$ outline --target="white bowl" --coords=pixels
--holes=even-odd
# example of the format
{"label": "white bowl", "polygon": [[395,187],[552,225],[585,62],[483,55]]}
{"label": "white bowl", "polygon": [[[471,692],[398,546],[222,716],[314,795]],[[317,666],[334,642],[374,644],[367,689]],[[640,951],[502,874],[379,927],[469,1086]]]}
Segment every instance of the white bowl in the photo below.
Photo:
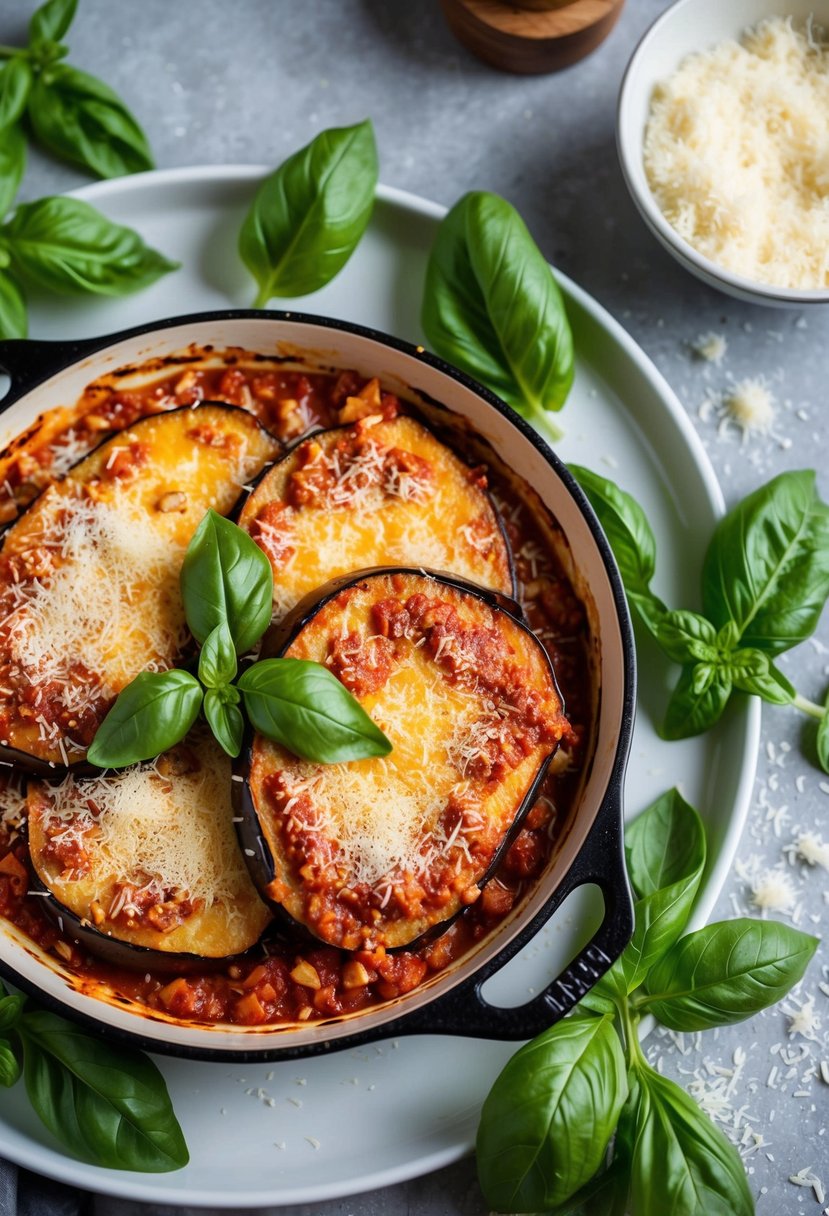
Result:
{"label": "white bowl", "polygon": [[707,49],[728,39],[736,39],[746,29],[771,16],[790,16],[801,22],[813,15],[817,22],[829,26],[829,0],[677,0],[654,23],[641,40],[629,64],[622,83],[617,112],[617,149],[625,182],[645,222],[663,246],[686,268],[707,284],[741,300],[764,305],[797,307],[829,303],[829,288],[809,290],[786,288],[758,282],[727,270],[699,253],[674,230],[660,209],[648,183],[643,160],[644,137],[654,86],[674,72],[686,55]]}

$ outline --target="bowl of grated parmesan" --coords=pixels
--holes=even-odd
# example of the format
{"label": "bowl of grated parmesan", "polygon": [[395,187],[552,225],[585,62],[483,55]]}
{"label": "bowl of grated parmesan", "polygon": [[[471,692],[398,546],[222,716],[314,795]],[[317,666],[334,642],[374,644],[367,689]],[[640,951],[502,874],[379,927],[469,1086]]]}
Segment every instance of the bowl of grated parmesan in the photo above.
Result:
{"label": "bowl of grated parmesan", "polygon": [[746,0],[678,0],[649,28],[631,59],[622,84],[617,115],[617,145],[624,178],[640,214],[659,241],[685,267],[712,287],[749,302],[782,307],[829,302],[829,0],[783,0]]}

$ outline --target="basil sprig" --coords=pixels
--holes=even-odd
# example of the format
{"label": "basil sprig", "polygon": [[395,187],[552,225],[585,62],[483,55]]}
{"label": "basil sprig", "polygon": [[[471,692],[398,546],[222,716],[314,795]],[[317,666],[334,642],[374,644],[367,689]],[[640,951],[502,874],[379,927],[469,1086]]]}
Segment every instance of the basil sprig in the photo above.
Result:
{"label": "basil sprig", "polygon": [[91,75],[63,62],[69,49],[62,41],[75,15],[78,0],[48,0],[31,16],[28,45],[24,48],[3,47],[0,55],[7,60],[0,69],[0,130],[4,130],[24,119],[40,144],[49,151],[106,178],[151,169],[155,165],[145,134],[122,100],[110,87]]}
{"label": "basil sprig", "polygon": [[24,997],[7,994],[0,984],[0,1085],[11,1087],[23,1073],[25,1087],[33,1110],[56,1139],[78,1158],[102,1167],[148,1172],[167,1172],[187,1165],[189,1155],[181,1128],[177,1122],[163,1077],[151,1059],[141,1052],[108,1044],[50,1012],[29,1008]]}
{"label": "basil sprig", "polygon": [[680,1086],[651,1069],[640,1047],[637,1024],[646,1013],[677,1030],[698,1030],[735,1023],[771,1006],[802,979],[818,940],[784,924],[744,919],[714,924],[683,937],[707,852],[702,821],[674,789],[664,794],[628,827],[625,844],[628,870],[637,903],[634,937],[613,969],[568,1017],[519,1050],[500,1074],[483,1106],[477,1142],[479,1179],[488,1204],[496,1210],[574,1216],[604,1212],[637,1216],[753,1216],[754,1204],[740,1157],[732,1145]]}
{"label": "basil sprig", "polygon": [[661,734],[667,739],[679,739],[702,733],[717,722],[735,691],[755,695],[774,705],[792,705],[818,720],[817,755],[822,768],[829,773],[829,722],[826,708],[801,697],[773,660],[814,633],[829,593],[829,507],[817,494],[815,473],[810,470],[783,473],[742,500],[717,525],[704,558],[701,580],[702,613],[670,609],[650,590],[657,560],[653,532],[639,503],[612,482],[581,466],[571,466],[604,528],[617,561],[630,606],[669,659],[683,667],[667,707]]}
{"label": "basil sprig", "polygon": [[515,208],[498,195],[479,191],[466,194],[451,209],[440,224],[427,267],[421,321],[425,336],[436,353],[482,382],[532,422],[540,424],[554,439],[562,437],[548,413],[562,409],[575,376],[573,339],[560,290],[545,259]]}
{"label": "basil sprig", "polygon": [[237,681],[238,658],[256,644],[272,619],[273,574],[267,557],[244,530],[210,509],[202,521],[185,553],[180,582],[186,620],[194,638],[203,643],[198,664],[198,678],[178,668],[159,673],[143,672],[124,688],[96,733],[86,759],[100,768],[119,768],[151,758],[181,742],[202,711],[213,734],[227,754],[235,758],[241,750],[244,728],[242,705],[253,728],[303,758],[320,763],[338,763],[389,754],[391,743],[344,686],[322,664],[292,659],[268,659],[251,664]]}
{"label": "basil sprig", "polygon": [[306,146],[295,153],[261,183],[239,234],[239,255],[259,286],[255,307],[264,307],[271,298],[307,295],[323,287],[341,270],[359,243],[372,215],[378,174],[378,158],[371,121],[367,120],[352,127],[325,129]]}

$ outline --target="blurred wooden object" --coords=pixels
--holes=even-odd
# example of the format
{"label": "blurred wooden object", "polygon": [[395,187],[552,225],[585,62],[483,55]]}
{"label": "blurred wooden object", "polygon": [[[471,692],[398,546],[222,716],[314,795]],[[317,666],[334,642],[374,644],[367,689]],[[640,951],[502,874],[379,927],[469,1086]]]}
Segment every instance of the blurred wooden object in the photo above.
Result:
{"label": "blurred wooden object", "polygon": [[466,48],[486,62],[502,70],[523,74],[539,74],[555,71],[574,63],[594,50],[610,32],[620,13],[625,0],[514,0],[513,4],[499,0],[439,0],[451,31]]}

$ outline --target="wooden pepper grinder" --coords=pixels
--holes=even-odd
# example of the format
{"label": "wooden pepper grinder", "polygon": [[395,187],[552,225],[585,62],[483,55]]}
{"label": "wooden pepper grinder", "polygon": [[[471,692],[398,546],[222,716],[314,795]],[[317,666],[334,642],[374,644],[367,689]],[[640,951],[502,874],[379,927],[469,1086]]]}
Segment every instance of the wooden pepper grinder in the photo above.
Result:
{"label": "wooden pepper grinder", "polygon": [[570,65],[593,51],[611,31],[625,0],[447,0],[439,0],[447,22],[454,35],[473,53],[498,69],[523,74],[538,74],[552,72]]}

